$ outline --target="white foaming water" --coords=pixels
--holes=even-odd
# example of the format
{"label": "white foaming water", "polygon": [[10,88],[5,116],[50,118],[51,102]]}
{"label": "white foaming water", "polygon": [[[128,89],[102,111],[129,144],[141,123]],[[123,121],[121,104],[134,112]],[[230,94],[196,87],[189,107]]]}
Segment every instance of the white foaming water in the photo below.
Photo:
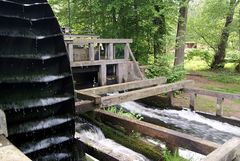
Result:
{"label": "white foaming water", "polygon": [[[199,161],[203,160],[206,156],[202,155],[203,154],[196,153],[186,149],[179,148],[179,156],[180,156],[191,161]],[[155,145],[159,146],[163,149],[166,149],[166,145],[160,141],[156,139],[149,137],[144,138],[149,142]]]}
{"label": "white foaming water", "polygon": [[177,115],[181,117],[190,121],[194,121],[202,123],[212,127],[213,128],[217,129],[217,130],[225,132],[234,134],[240,136],[240,128],[232,125],[214,120],[209,119],[202,116],[196,113],[189,110],[183,110],[179,111],[173,110],[163,110],[162,113],[168,115]]}
{"label": "white foaming water", "polygon": [[120,104],[124,109],[131,112],[140,114],[144,117],[146,118],[150,118],[152,120],[158,121],[161,125],[164,124],[163,126],[172,127],[176,130],[196,136],[205,139],[220,143],[223,143],[230,139],[234,136],[240,136],[240,128],[229,124],[228,123],[224,123],[206,118],[194,112],[187,110],[183,110],[179,111],[175,110],[163,110],[151,108],[144,107],[144,106],[138,103],[131,101],[132,102],[128,102]]}
{"label": "white foaming water", "polygon": [[[88,123],[77,123],[76,126],[76,130],[77,132],[75,136],[78,138],[82,139],[80,140],[92,146],[97,148],[97,147],[105,151],[114,155],[115,157],[120,158],[125,161],[150,161],[146,157],[141,154],[140,154],[117,143],[110,139],[105,138],[104,134],[102,132],[99,128]],[[85,128],[87,128],[86,130],[82,130]]]}

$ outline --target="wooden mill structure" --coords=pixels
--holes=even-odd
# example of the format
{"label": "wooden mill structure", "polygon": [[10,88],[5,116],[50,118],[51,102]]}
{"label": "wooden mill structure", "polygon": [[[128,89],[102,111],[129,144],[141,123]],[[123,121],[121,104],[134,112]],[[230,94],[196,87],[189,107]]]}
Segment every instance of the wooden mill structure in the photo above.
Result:
{"label": "wooden mill structure", "polygon": [[[130,45],[133,42],[132,39],[101,39],[97,36],[77,35],[65,35],[65,40],[67,48],[69,52],[69,57],[76,85],[77,89],[80,85],[80,88],[98,86],[102,86],[111,84],[122,83],[140,79],[144,78],[143,77],[138,66],[131,50]],[[87,83],[90,83],[86,86],[83,86]]]}

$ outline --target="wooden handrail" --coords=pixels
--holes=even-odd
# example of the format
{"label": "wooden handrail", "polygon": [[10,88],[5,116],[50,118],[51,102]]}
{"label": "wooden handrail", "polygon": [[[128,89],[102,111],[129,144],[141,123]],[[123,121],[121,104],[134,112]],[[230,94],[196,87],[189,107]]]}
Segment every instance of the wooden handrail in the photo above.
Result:
{"label": "wooden handrail", "polygon": [[240,99],[240,94],[235,94],[220,92],[203,89],[195,88],[184,88],[184,91],[188,93],[190,93],[190,108],[191,110],[195,110],[196,103],[196,99],[197,95],[203,95],[208,96],[215,97],[217,98],[216,111],[216,115],[222,117],[223,115],[223,105],[224,99],[228,99],[232,100],[236,99]]}

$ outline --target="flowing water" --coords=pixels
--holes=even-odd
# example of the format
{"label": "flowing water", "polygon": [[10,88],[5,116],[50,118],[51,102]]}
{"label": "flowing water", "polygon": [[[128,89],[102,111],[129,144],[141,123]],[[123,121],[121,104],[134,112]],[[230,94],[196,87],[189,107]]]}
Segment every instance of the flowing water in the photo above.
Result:
{"label": "flowing water", "polygon": [[240,137],[240,127],[238,127],[225,123],[209,119],[189,110],[179,110],[181,111],[173,110],[162,110],[155,108],[151,107],[151,108],[135,102],[125,102],[127,103],[122,103],[121,105],[125,110],[142,115],[145,119],[150,120],[158,124],[175,130],[195,136],[201,138],[222,144],[230,139],[235,136]]}
{"label": "flowing water", "polygon": [[91,146],[100,148],[106,152],[109,152],[116,157],[121,160],[126,161],[150,161],[146,157],[141,154],[140,154],[117,143],[110,139],[106,138],[101,130],[97,127],[85,121],[82,120],[76,123],[76,136],[77,138],[81,138],[81,140]]}

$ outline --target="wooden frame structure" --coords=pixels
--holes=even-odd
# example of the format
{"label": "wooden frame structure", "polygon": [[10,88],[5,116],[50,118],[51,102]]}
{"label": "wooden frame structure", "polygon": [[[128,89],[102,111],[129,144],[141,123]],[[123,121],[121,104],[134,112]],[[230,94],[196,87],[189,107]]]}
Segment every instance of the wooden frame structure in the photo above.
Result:
{"label": "wooden frame structure", "polygon": [[[105,87],[101,87],[83,90],[76,90],[75,92],[78,98],[82,98],[80,99],[85,100],[91,101],[92,106],[88,106],[89,110],[85,109],[81,110],[81,108],[86,108],[86,106],[84,107],[81,103],[76,106],[77,110],[78,111],[84,111],[84,112],[92,110],[93,108],[102,107],[106,107],[119,104],[124,102],[136,100],[148,97],[157,95],[174,91],[183,89],[184,88],[189,85],[193,84],[193,81],[187,80],[174,83],[166,84],[166,78],[160,77],[162,78],[146,80],[130,82],[121,84],[107,86]],[[112,95],[105,95],[108,93],[112,93],[114,92],[120,92]],[[120,93],[123,91],[125,91],[124,93]]]}
{"label": "wooden frame structure", "polygon": [[[166,84],[166,78],[157,78],[159,79],[144,80],[120,84],[77,91],[76,92],[77,96],[84,99],[85,101],[76,103],[76,109],[77,113],[82,113],[87,111],[94,110],[96,116],[101,118],[101,120],[119,125],[131,131],[133,130],[145,135],[158,139],[166,143],[166,144],[169,149],[174,151],[178,147],[186,148],[192,151],[200,153],[207,156],[205,160],[208,161],[223,161],[227,160],[231,161],[237,158],[239,159],[240,155],[239,149],[240,149],[240,138],[234,138],[222,145],[209,141],[198,138],[159,126],[148,123],[142,121],[127,119],[105,111],[100,110],[96,110],[96,108],[107,107],[112,105],[116,105],[128,101],[137,100],[143,98],[157,95],[167,93],[171,100],[174,91],[182,90],[190,94],[190,108],[195,111],[195,99],[197,95],[206,95],[218,98],[217,99],[217,116],[223,116],[223,112],[222,103],[224,99],[240,99],[240,94],[233,94],[218,92],[211,91],[202,89],[192,88],[188,87],[193,84],[193,81],[182,81],[174,83]],[[114,92],[120,92],[113,95],[106,95],[106,93],[111,93]]]}
{"label": "wooden frame structure", "polygon": [[[131,50],[130,45],[133,41],[132,39],[107,39],[89,38],[91,39],[83,38],[78,38],[77,36],[77,42],[71,41],[67,41],[66,39],[66,45],[69,52],[69,57],[71,65],[72,68],[85,67],[94,66],[98,66],[99,68],[98,80],[100,85],[103,86],[107,84],[107,65],[113,65],[115,66],[117,81],[119,83],[127,82],[129,80],[128,77],[128,65],[131,59],[135,70],[136,70],[138,76],[142,79],[144,78],[143,74],[142,74],[133,54]],[[85,45],[88,49],[88,60],[75,61],[74,58],[74,47],[79,45],[81,46]],[[115,52],[115,45],[119,45],[117,44],[123,44],[124,46],[124,58],[120,59],[116,59]],[[105,50],[105,54],[104,59],[101,59],[100,52],[100,46],[103,44],[108,47]],[[97,45],[98,49],[95,48]],[[98,58],[97,60],[96,57]]]}
{"label": "wooden frame structure", "polygon": [[216,116],[222,117],[223,115],[223,105],[224,99],[237,100],[237,99],[240,100],[240,94],[235,94],[219,92],[202,89],[196,88],[184,88],[184,91],[190,94],[190,108],[191,110],[195,110],[196,104],[196,99],[197,95],[203,95],[208,96],[215,97],[217,98],[216,111]]}

